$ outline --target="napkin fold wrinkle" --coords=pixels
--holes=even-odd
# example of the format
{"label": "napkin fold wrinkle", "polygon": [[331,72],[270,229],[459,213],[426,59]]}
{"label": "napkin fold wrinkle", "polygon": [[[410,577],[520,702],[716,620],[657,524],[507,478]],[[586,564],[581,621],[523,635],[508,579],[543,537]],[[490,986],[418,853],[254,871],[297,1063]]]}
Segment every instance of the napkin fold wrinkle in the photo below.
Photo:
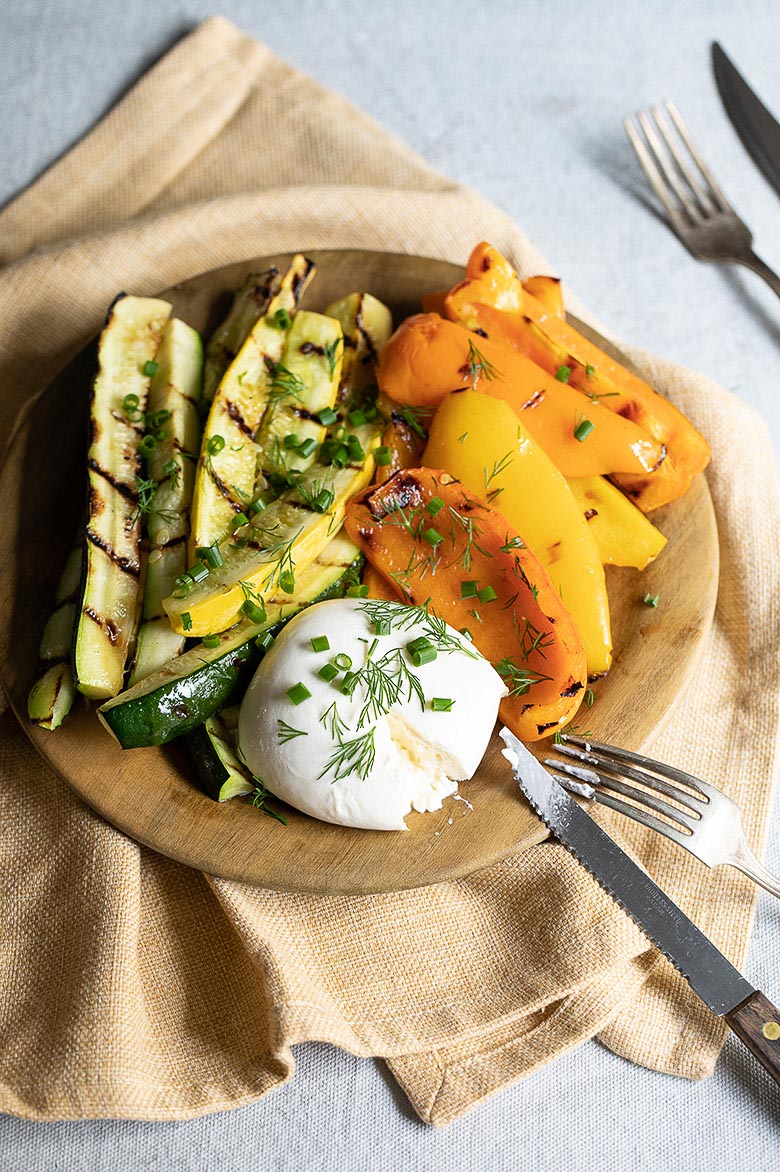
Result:
{"label": "napkin fold wrinkle", "polygon": [[[183,1119],[251,1102],[293,1076],[295,1043],[322,1040],[359,1055],[383,1057],[422,1120],[440,1125],[594,1035],[618,1054],[667,1073],[701,1079],[712,1071],[726,1030],[562,847],[549,842],[457,882],[399,894],[358,897],[283,895],[205,876],[136,844],[84,806],[32,750],[9,710],[0,717],[0,809],[4,831],[0,870],[0,920],[6,928],[0,959],[0,1110],[31,1119],[96,1118]],[[5,437],[18,410],[98,329],[118,287],[146,295],[206,269],[258,255],[319,248],[384,249],[464,262],[475,240],[489,238],[527,275],[550,267],[510,219],[478,195],[448,180],[365,116],[217,16],[188,35],[158,62],[85,138],[0,213],[1,433]],[[716,620],[693,684],[653,746],[654,754],[716,781],[741,805],[749,839],[759,854],[764,844],[777,758],[780,607],[780,513],[770,440],[758,414],[707,378],[623,345],[644,376],[676,402],[708,437],[715,453],[708,477],[719,524],[721,575]],[[596,815],[737,965],[743,962],[756,901],[754,885],[728,870],[710,872],[659,837],[600,808]],[[593,322],[573,298],[567,306]]]}

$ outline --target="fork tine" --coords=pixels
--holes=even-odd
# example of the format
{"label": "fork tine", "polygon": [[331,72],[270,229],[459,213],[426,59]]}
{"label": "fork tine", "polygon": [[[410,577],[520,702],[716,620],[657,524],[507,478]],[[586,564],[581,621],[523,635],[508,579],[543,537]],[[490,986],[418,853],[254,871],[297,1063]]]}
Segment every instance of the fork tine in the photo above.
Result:
{"label": "fork tine", "polygon": [[679,145],[679,140],[672,134],[661,107],[653,107],[652,112],[653,118],[680,173],[687,182],[702,210],[705,215],[709,215],[713,211],[718,211],[718,204],[713,192],[705,192]]}
{"label": "fork tine", "polygon": [[577,749],[569,745],[558,745],[557,750],[563,755],[604,770],[612,775],[634,781],[653,789],[685,807],[700,817],[702,804],[708,802],[708,798],[686,790],[681,790],[658,777],[649,771],[611,760],[607,755],[600,755],[593,751],[595,747],[591,745],[590,751]]}
{"label": "fork tine", "polygon": [[666,210],[670,223],[679,236],[683,236],[688,226],[674,202],[670,197],[668,189],[649,151],[632,120],[627,118],[624,122],[624,128],[640,164],[651,186]]}
{"label": "fork tine", "polygon": [[[642,810],[598,790],[594,790],[593,800],[620,813],[665,836],[679,845],[690,849],[689,842],[690,836],[663,822]],[[553,773],[564,787],[568,789],[567,778],[553,769]]]}
{"label": "fork tine", "polygon": [[640,767],[699,792],[708,800],[712,796],[721,796],[720,791],[698,778],[675,767],[634,752],[571,734],[563,733],[562,738],[565,744],[577,746],[598,754],[608,759],[635,764]]}
{"label": "fork tine", "polygon": [[723,211],[729,212],[733,211],[732,207],[700,153],[688,130],[687,126],[673,101],[669,100],[665,106],[683,142]]}
{"label": "fork tine", "polygon": [[[612,791],[643,805],[686,828],[690,833],[692,829],[683,812],[675,808],[646,792],[595,770],[594,774],[596,786],[603,786]],[[557,763],[553,761],[545,761],[545,765],[550,765],[559,771],[569,776],[580,778],[581,771],[567,763]]]}
{"label": "fork tine", "polygon": [[685,189],[669,157],[668,153],[661,144],[650,117],[642,111],[638,117],[648,143],[657,163],[668,183],[677,196],[691,223],[695,223],[701,219],[701,212],[691,198],[690,192]]}

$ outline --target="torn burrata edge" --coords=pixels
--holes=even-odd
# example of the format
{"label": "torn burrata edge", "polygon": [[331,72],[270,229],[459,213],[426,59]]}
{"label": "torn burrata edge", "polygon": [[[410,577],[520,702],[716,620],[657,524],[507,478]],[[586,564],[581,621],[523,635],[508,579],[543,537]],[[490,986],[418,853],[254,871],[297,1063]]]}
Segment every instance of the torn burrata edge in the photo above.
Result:
{"label": "torn burrata edge", "polygon": [[[323,821],[358,829],[407,830],[404,819],[411,811],[428,812],[440,809],[445,798],[457,792],[459,782],[472,777],[485,753],[506,688],[500,676],[464,635],[446,626],[448,649],[438,649],[435,660],[415,668],[407,648],[414,639],[431,635],[431,621],[418,609],[419,621],[408,622],[412,612],[404,604],[342,598],[309,606],[286,625],[258,668],[241,704],[238,731],[240,753],[251,772],[262,780],[268,791],[297,809]],[[348,656],[353,673],[364,666],[370,649],[374,663],[398,648],[409,671],[418,679],[426,704],[406,687],[389,712],[364,716],[369,691],[361,676],[352,696],[341,691],[345,672],[328,682],[317,673],[337,656]],[[337,769],[333,760],[346,743],[373,732],[373,760],[361,752],[362,768]],[[390,607],[391,632],[377,635],[376,615],[388,613]],[[311,695],[296,705],[287,693],[301,683]],[[435,698],[452,700],[450,711],[434,711],[430,703]],[[315,652],[311,639],[327,636],[329,649]]]}

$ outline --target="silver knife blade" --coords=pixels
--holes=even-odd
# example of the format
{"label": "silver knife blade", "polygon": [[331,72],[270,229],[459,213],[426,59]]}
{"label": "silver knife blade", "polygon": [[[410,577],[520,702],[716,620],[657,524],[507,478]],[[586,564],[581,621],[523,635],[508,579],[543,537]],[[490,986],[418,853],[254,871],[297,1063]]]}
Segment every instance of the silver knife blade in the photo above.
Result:
{"label": "silver knife blade", "polygon": [[755,94],[718,43],[714,42],[712,46],[712,64],[717,87],[726,112],[745,148],[758,168],[779,195],[780,193],[780,124]]}
{"label": "silver knife blade", "polygon": [[502,752],[510,764],[521,789],[536,812],[552,832],[642,930],[683,976],[697,995],[719,1016],[725,1015],[754,993],[755,989],[677,906],[574,801],[543,766],[507,728],[501,728],[500,735],[506,747]]}

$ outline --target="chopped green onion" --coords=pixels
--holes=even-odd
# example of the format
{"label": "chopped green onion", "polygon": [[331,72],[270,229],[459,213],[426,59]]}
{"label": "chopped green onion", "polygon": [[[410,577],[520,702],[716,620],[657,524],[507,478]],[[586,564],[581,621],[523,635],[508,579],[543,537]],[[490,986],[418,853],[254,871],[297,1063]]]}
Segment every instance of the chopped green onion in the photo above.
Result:
{"label": "chopped green onion", "polygon": [[142,454],[147,455],[154,451],[157,445],[157,441],[154,436],[146,434],[141,440],[139,444],[139,449]]}
{"label": "chopped green onion", "polygon": [[585,418],[578,423],[574,430],[574,438],[580,442],[583,442],[594,429],[594,424],[589,419]]}
{"label": "chopped green onion", "polygon": [[209,567],[200,560],[187,570],[187,574],[193,583],[198,583],[206,579],[209,575]]}
{"label": "chopped green onion", "polygon": [[347,672],[342,681],[340,688],[341,693],[346,695],[351,696],[355,690],[358,680],[358,674],[354,672]]}
{"label": "chopped green onion", "polygon": [[301,456],[307,459],[314,454],[318,445],[317,440],[312,437],[308,437],[301,442],[298,446],[298,450]]}
{"label": "chopped green onion", "polygon": [[322,426],[329,427],[334,423],[335,423],[338,417],[336,412],[332,408],[328,407],[319,412],[317,415],[318,420]]}
{"label": "chopped green onion", "polygon": [[423,532],[422,537],[428,544],[435,548],[445,539],[443,537],[435,528],[431,527]]}
{"label": "chopped green onion", "polygon": [[424,510],[431,516],[436,516],[444,506],[444,502],[440,497],[436,496],[427,503]]}
{"label": "chopped green onion", "polygon": [[323,635],[321,636],[311,637],[311,644],[314,651],[319,652],[329,650],[330,646],[329,641],[327,636]]}
{"label": "chopped green onion", "polygon": [[461,598],[465,599],[466,598],[477,597],[479,588],[476,580],[465,580],[461,582]]}
{"label": "chopped green onion", "polygon": [[356,435],[349,435],[347,438],[347,446],[349,458],[354,461],[363,461],[365,458],[365,453],[359,439]]}
{"label": "chopped green onion", "polygon": [[377,406],[373,403],[368,403],[362,408],[363,414],[366,422],[373,422],[378,418],[379,412]]}
{"label": "chopped green onion", "polygon": [[333,657],[333,662],[339,671],[348,671],[352,666],[352,659],[347,653],[340,653]]}
{"label": "chopped green onion", "polygon": [[288,311],[283,308],[279,308],[274,315],[273,323],[277,328],[285,330],[289,329],[292,323],[292,320]]}
{"label": "chopped green onion", "polygon": [[184,631],[190,631],[193,626],[191,615],[189,612],[183,612],[181,616],[181,620]]}
{"label": "chopped green onion", "polygon": [[219,545],[218,541],[215,541],[210,547],[197,547],[195,551],[197,556],[211,569],[215,569],[221,567],[224,562]]}
{"label": "chopped green onion", "polygon": [[412,659],[414,666],[418,667],[424,664],[431,662],[437,658],[437,653],[436,649],[429,639],[425,636],[421,636],[407,644],[407,649]]}
{"label": "chopped green onion", "polygon": [[649,593],[646,593],[643,599],[643,603],[647,606],[654,608],[658,607],[659,597],[661,597],[657,594],[653,596]]}
{"label": "chopped green onion", "polygon": [[495,600],[498,596],[495,590],[491,585],[478,590],[477,596],[481,602],[486,603]]}
{"label": "chopped green onion", "polygon": [[220,645],[220,638],[219,634],[205,635],[202,640],[203,646],[209,648],[214,648]]}
{"label": "chopped green onion", "polygon": [[213,435],[207,442],[206,447],[208,455],[214,455],[222,451],[225,446],[225,439],[220,435]]}
{"label": "chopped green onion", "polygon": [[368,597],[368,586],[363,584],[358,584],[348,588],[345,595],[349,598],[363,598]]}
{"label": "chopped green onion", "polygon": [[295,580],[294,571],[288,570],[282,572],[279,576],[279,585],[284,593],[290,594],[294,593],[295,587]]}
{"label": "chopped green onion", "polygon": [[374,633],[378,636],[389,635],[391,632],[391,622],[388,620],[377,620],[373,625]]}
{"label": "chopped green onion", "polygon": [[136,412],[139,408],[140,404],[139,396],[135,394],[126,394],[123,400],[123,410],[128,414]]}
{"label": "chopped green onion", "polygon": [[435,697],[430,701],[431,710],[435,712],[447,712],[451,711],[454,705],[455,701],[450,698]]}
{"label": "chopped green onion", "polygon": [[252,516],[256,515],[265,510],[267,506],[265,501],[260,497],[253,500],[249,506],[249,511]]}
{"label": "chopped green onion", "polygon": [[311,506],[316,512],[323,513],[327,512],[332,505],[335,499],[334,492],[329,489],[323,489],[311,500]]}
{"label": "chopped green onion", "polygon": [[595,366],[588,364],[585,368],[586,376],[589,381],[594,377],[595,373]]}
{"label": "chopped green onion", "polygon": [[364,412],[360,408],[354,409],[348,412],[347,417],[349,424],[354,427],[360,426],[365,424],[366,420]]}
{"label": "chopped green onion", "polygon": [[154,431],[162,427],[170,418],[171,414],[170,410],[164,409],[160,409],[148,417],[148,426],[150,430]]}
{"label": "chopped green onion", "polygon": [[566,364],[559,366],[555,373],[555,379],[564,383],[568,383],[573,369]]}
{"label": "chopped green onion", "polygon": [[379,466],[385,466],[391,463],[392,457],[392,450],[387,446],[382,445],[376,448],[373,453],[374,462]]}
{"label": "chopped green onion", "polygon": [[584,704],[587,708],[591,708],[595,701],[595,694],[591,688],[587,688],[584,694],[583,699]]}
{"label": "chopped green onion", "polygon": [[283,437],[283,449],[290,450],[297,448],[299,443],[299,439],[297,435],[293,433],[289,433]]}
{"label": "chopped green onion", "polygon": [[183,573],[176,578],[174,584],[175,590],[174,592],[177,597],[181,597],[186,596],[193,584],[192,580],[187,573]]}
{"label": "chopped green onion", "polygon": [[331,663],[325,663],[319,670],[317,674],[320,678],[329,683],[339,675],[338,669]]}
{"label": "chopped green onion", "polygon": [[250,599],[246,599],[242,604],[240,609],[242,614],[249,618],[251,622],[260,625],[266,621],[266,613],[265,608],[258,605]]}
{"label": "chopped green onion", "polygon": [[331,460],[332,465],[338,469],[342,469],[346,467],[350,457],[349,451],[347,445],[343,444],[339,444],[336,451]]}
{"label": "chopped green onion", "polygon": [[233,532],[245,525],[249,523],[249,519],[243,511],[236,514],[231,520],[231,528]]}
{"label": "chopped green onion", "polygon": [[143,368],[143,374],[148,377],[153,377],[157,372],[159,368],[159,364],[156,362],[151,360],[146,362]]}
{"label": "chopped green onion", "polygon": [[288,689],[287,694],[288,697],[295,706],[299,705],[311,697],[311,693],[304,683],[299,682]]}
{"label": "chopped green onion", "polygon": [[271,631],[265,631],[257,636],[255,640],[255,647],[262,652],[266,652],[272,645],[275,640],[275,638]]}

